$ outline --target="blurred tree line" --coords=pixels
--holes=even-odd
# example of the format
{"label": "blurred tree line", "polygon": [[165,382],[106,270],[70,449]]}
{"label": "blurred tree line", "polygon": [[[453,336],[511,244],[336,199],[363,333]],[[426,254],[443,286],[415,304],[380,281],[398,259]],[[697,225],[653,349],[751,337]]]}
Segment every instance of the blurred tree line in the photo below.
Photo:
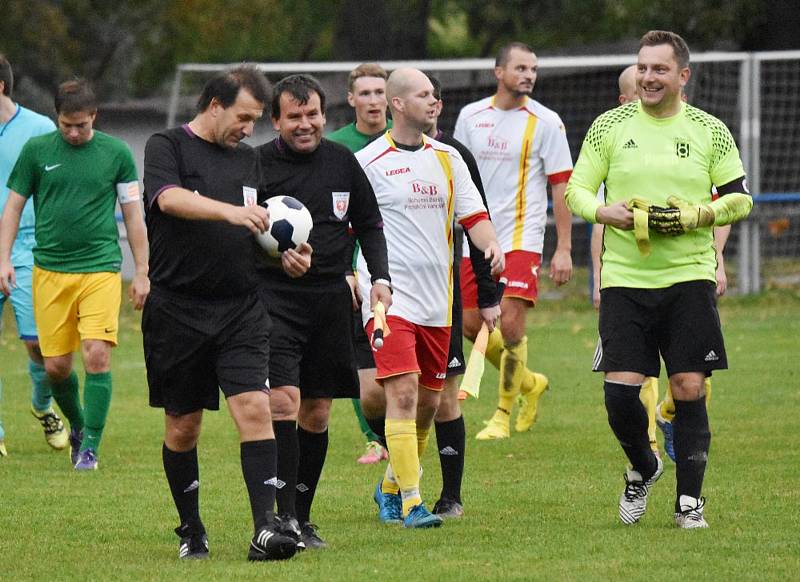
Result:
{"label": "blurred tree line", "polygon": [[591,52],[594,47],[625,40],[632,42],[650,28],[672,29],[684,36],[693,50],[764,50],[800,47],[797,33],[800,17],[795,0],[601,0],[380,0],[69,0],[0,0],[0,52],[5,53],[15,68],[20,89],[31,95],[50,95],[59,82],[78,74],[93,80],[103,100],[116,100],[160,94],[179,62],[374,60],[475,57],[492,56],[498,47],[511,40],[527,41],[538,51],[551,54],[565,49],[574,54]]}

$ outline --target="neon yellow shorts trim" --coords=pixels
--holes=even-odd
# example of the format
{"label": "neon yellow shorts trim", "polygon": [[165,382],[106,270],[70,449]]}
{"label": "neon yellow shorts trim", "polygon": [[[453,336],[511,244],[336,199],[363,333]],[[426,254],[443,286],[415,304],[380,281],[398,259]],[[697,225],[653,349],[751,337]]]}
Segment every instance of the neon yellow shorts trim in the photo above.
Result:
{"label": "neon yellow shorts trim", "polygon": [[117,345],[119,316],[121,297],[121,274],[117,272],[77,273],[63,273],[50,271],[34,266],[33,279],[33,303],[41,350],[44,356],[53,357],[70,353],[79,349],[81,341],[89,339],[105,340],[113,346]]}

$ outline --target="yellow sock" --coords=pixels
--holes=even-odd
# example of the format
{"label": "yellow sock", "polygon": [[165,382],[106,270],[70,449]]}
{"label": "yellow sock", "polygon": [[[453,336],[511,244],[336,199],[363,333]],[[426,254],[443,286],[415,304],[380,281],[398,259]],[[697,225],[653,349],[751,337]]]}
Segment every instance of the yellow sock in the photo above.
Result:
{"label": "yellow sock", "polygon": [[387,464],[387,467],[383,479],[381,483],[381,492],[388,494],[393,494],[395,495],[399,493],[399,486],[396,480],[391,464],[391,458]]}
{"label": "yellow sock", "polygon": [[706,376],[705,381],[705,400],[707,411],[710,406],[711,398],[711,390],[712,392],[711,383],[711,378]]}
{"label": "yellow sock", "polygon": [[428,444],[429,439],[430,427],[426,429],[422,429],[417,426],[417,442],[418,458],[421,460],[426,449]]}
{"label": "yellow sock", "polygon": [[501,355],[503,351],[503,339],[499,328],[495,327],[495,329],[489,334],[487,346],[485,354],[486,358],[498,371],[500,367]]}
{"label": "yellow sock", "polygon": [[403,505],[403,516],[408,515],[409,511],[413,506],[418,505],[422,502],[419,490],[419,459],[417,449],[417,438],[416,421],[412,419],[391,419],[387,418],[385,424],[386,439],[395,478],[398,483]]}
{"label": "yellow sock", "polygon": [[517,344],[513,345],[506,344],[502,353],[500,361],[499,399],[498,408],[511,414],[514,402],[520,391],[527,360],[527,337],[523,337]]}
{"label": "yellow sock", "polygon": [[658,447],[656,437],[656,408],[658,401],[658,379],[654,377],[647,377],[643,383],[640,392],[640,399],[647,412],[648,420],[648,435],[651,447],[654,451],[658,452]]}

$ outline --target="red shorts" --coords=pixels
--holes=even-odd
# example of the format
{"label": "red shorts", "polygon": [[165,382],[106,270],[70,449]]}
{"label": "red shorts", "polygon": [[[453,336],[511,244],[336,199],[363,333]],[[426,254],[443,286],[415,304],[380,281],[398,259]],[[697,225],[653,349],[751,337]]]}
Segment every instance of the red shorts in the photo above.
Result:
{"label": "red shorts", "polygon": [[[450,339],[450,327],[436,327],[417,325],[397,316],[387,315],[387,323],[391,333],[385,338],[383,347],[379,349],[372,348],[377,371],[376,380],[380,383],[383,379],[407,373],[416,373],[420,375],[419,382],[421,386],[438,392],[443,389],[447,368],[447,361]],[[366,326],[367,335],[371,338],[375,320],[370,319]]]}
{"label": "red shorts", "polygon": [[[541,254],[533,252],[519,250],[505,253],[506,266],[498,281],[505,284],[505,289],[503,297],[516,297],[535,304],[538,294],[538,285],[539,271],[541,264]],[[460,281],[463,309],[478,309],[476,280],[469,257],[463,257],[461,264],[461,277]]]}

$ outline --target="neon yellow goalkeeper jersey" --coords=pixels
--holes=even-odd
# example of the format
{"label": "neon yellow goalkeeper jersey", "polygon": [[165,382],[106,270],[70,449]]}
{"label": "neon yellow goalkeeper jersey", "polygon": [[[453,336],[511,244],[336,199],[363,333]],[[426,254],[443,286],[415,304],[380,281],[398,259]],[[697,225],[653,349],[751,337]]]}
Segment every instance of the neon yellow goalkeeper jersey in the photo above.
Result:
{"label": "neon yellow goalkeeper jersey", "polygon": [[[599,116],[588,131],[566,192],[567,201],[571,211],[594,223],[597,207],[603,204],[595,198],[600,185],[605,184],[605,205],[636,197],[660,206],[666,206],[666,199],[673,194],[692,204],[710,203],[712,187],[725,185],[745,175],[739,152],[730,131],[720,120],[690,105],[682,104],[679,114],[661,120],[645,113],[638,101],[618,107]],[[715,280],[716,261],[712,227],[700,228],[676,237],[650,232],[652,252],[646,258],[638,250],[633,231],[625,231],[606,225],[603,244],[601,275],[601,288],[614,287],[659,288],[690,280]]]}

